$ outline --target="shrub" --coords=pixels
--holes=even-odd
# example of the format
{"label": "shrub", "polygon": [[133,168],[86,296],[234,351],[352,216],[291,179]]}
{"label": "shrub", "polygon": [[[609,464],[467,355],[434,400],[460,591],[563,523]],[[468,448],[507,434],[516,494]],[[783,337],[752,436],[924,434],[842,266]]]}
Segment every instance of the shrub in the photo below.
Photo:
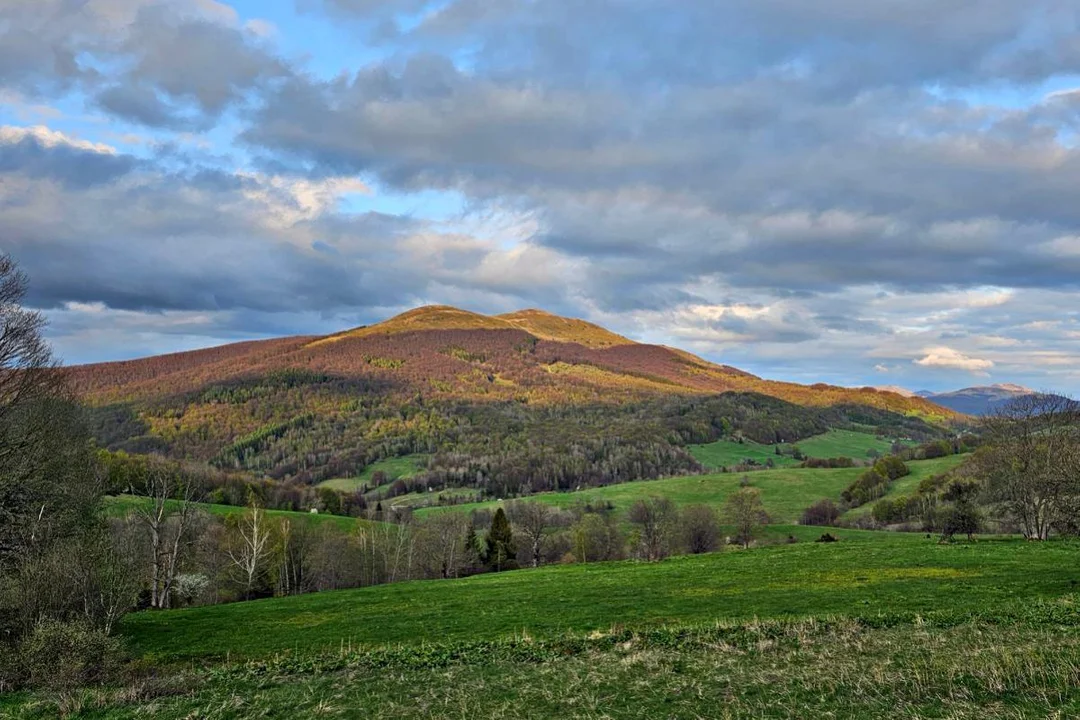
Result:
{"label": "shrub", "polygon": [[832,500],[824,499],[815,503],[806,509],[803,513],[800,522],[803,525],[814,526],[831,526],[835,525],[840,515],[839,509]]}
{"label": "shrub", "polygon": [[105,682],[114,677],[123,660],[123,649],[120,641],[83,622],[63,622],[55,620],[46,620],[39,623],[23,641],[20,650],[20,656],[29,684],[36,687],[63,690]]}
{"label": "shrub", "polygon": [[173,597],[177,606],[194,604],[203,597],[210,584],[210,578],[200,573],[181,573],[176,576],[172,588]]}
{"label": "shrub", "polygon": [[840,540],[838,538],[830,533],[825,533],[820,536],[816,542],[825,543],[830,543],[837,542]]}

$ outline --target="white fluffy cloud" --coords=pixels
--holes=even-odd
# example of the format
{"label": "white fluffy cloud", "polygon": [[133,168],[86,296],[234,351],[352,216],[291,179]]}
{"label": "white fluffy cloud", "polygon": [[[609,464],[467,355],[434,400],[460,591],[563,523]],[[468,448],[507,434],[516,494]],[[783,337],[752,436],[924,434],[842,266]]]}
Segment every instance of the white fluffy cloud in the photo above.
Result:
{"label": "white fluffy cloud", "polygon": [[941,346],[940,347],[928,348],[924,357],[914,360],[915,364],[923,367],[952,369],[963,370],[978,375],[986,376],[988,370],[994,367],[994,362],[989,360],[969,356],[949,347]]}

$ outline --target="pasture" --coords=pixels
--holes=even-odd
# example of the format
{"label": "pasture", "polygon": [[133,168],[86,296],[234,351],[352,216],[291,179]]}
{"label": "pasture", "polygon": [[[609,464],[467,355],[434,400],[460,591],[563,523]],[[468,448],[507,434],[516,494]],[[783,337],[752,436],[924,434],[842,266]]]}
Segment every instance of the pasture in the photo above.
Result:
{"label": "pasture", "polygon": [[399,457],[389,458],[378,461],[368,466],[356,477],[336,478],[321,482],[319,486],[349,492],[359,490],[364,486],[373,487],[373,477],[376,472],[383,472],[386,477],[385,485],[395,480],[411,478],[424,468],[427,462],[427,455],[416,454]]}
{"label": "pasture", "polygon": [[854,430],[830,430],[829,432],[790,444],[765,445],[747,441],[741,443],[730,439],[726,439],[703,445],[691,445],[688,450],[705,468],[717,470],[745,464],[750,460],[762,466],[771,461],[775,467],[795,466],[799,463],[789,454],[796,445],[805,457],[818,458],[848,457],[854,460],[868,460],[872,451],[881,455],[889,454],[893,440]]}
{"label": "pasture", "polygon": [[841,542],[828,544],[810,542],[672,558],[660,563],[624,562],[552,566],[455,580],[418,581],[349,590],[161,612],[139,612],[124,619],[121,631],[138,655],[167,662],[266,656],[288,651],[317,652],[338,649],[342,644],[369,645],[489,640],[524,634],[537,638],[605,630],[617,625],[636,628],[715,621],[855,615],[910,616],[938,611],[977,612],[1009,603],[1056,597],[1074,591],[1080,578],[1080,544],[1064,542],[1038,544],[995,538],[968,544],[942,545],[919,534],[859,533],[866,541],[849,539],[851,531],[837,530]]}
{"label": "pasture", "polygon": [[[803,510],[816,501],[827,498],[838,502],[841,492],[863,472],[866,468],[825,469],[784,468],[746,473],[723,473],[674,477],[651,481],[640,481],[570,492],[537,494],[528,498],[565,508],[582,503],[611,502],[619,511],[626,511],[636,500],[657,496],[668,497],[678,505],[705,504],[721,508],[728,497],[744,483],[760,491],[763,503],[772,523],[789,524],[797,522]],[[962,454],[936,459],[910,462],[911,475],[902,479],[904,487],[917,486],[922,479],[953,469],[966,459]],[[499,505],[499,500],[442,507],[427,507],[416,510],[419,515],[451,509],[462,511],[477,509],[491,509]]]}

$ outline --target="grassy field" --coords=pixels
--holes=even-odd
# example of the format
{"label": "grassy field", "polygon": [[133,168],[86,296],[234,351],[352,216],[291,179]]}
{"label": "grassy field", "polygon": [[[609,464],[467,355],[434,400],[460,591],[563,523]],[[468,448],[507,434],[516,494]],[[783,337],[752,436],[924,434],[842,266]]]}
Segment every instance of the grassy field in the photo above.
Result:
{"label": "grassy field", "polygon": [[562,636],[546,642],[520,638],[494,643],[449,643],[421,648],[346,651],[316,659],[288,657],[147,679],[119,689],[89,690],[60,697],[21,695],[0,696],[0,716],[14,720],[56,718],[65,709],[70,717],[118,720],[125,718],[232,720],[251,718],[766,718],[903,719],[1072,718],[1080,715],[1080,615],[1070,597],[1054,602],[1036,603],[1015,614],[968,619],[945,615],[934,620],[882,626],[853,619],[715,624]]}
{"label": "grassy field", "polygon": [[[323,513],[317,514],[278,510],[267,510],[266,514],[272,518],[287,518],[299,522],[332,523],[343,529],[351,529],[359,523],[371,525],[370,521],[349,517],[332,515]],[[114,517],[122,517],[128,515],[137,508],[149,504],[149,499],[144,497],[127,495],[105,497],[105,512]],[[195,503],[198,508],[211,514],[223,517],[243,513],[245,509],[237,506],[205,503]]]}
{"label": "grassy field", "polygon": [[675,623],[835,615],[926,613],[938,610],[969,611],[1069,593],[1080,579],[1080,545],[1062,542],[1036,544],[1010,540],[988,540],[973,544],[941,545],[920,535],[879,534],[874,541],[854,542],[840,530],[841,543],[802,543],[671,559],[657,564],[630,562],[556,566],[450,581],[411,582],[361,589],[127,616],[121,630],[138,654],[163,661],[199,661],[227,657],[260,657],[284,651],[333,650],[343,645],[487,640],[524,633],[540,638],[566,633],[606,630],[615,625],[644,627]]}
{"label": "grassy field", "polygon": [[1080,601],[1073,595],[1080,581],[1080,543],[1057,541],[1041,544],[1005,539],[943,545],[916,535],[840,531],[841,543],[805,543],[672,559],[654,564],[629,562],[558,566],[457,580],[418,582],[226,605],[130,615],[121,630],[144,669],[161,662],[153,672],[136,671],[121,685],[62,693],[26,692],[0,696],[0,717],[27,720],[62,717],[107,720],[134,718],[238,720],[261,718],[783,718],[894,719],[1070,718],[1080,716]]}
{"label": "grassy field", "polygon": [[[869,451],[873,450],[883,455],[889,453],[893,441],[880,438],[870,433],[847,430],[832,430],[827,433],[809,438],[795,443],[804,455],[815,458],[848,457],[858,460],[868,458]],[[776,445],[764,445],[750,442],[740,443],[730,440],[722,440],[710,444],[689,446],[690,453],[706,468],[717,469],[743,464],[749,459],[763,465],[771,460],[777,468],[799,464],[789,455],[776,455]],[[792,449],[792,444],[780,444],[781,451]]]}
{"label": "grassy field", "polygon": [[410,478],[417,474],[426,464],[428,459],[426,455],[418,454],[385,459],[368,466],[356,477],[330,479],[320,483],[320,487],[328,487],[341,491],[356,491],[366,484],[371,487],[373,474],[379,470],[385,473],[389,482],[401,478]]}
{"label": "grassy field", "polygon": [[[618,510],[627,510],[635,500],[652,496],[666,496],[679,505],[698,503],[721,507],[731,493],[739,489],[741,480],[745,477],[751,486],[760,490],[763,503],[773,523],[788,524],[796,522],[806,507],[823,498],[839,500],[840,493],[865,470],[860,468],[828,469],[785,468],[743,474],[729,473],[668,478],[654,481],[640,481],[565,493],[548,493],[536,495],[531,498],[560,507],[567,507],[583,502],[610,501]],[[912,473],[905,481],[917,485],[923,478],[952,469],[965,460],[964,456],[949,456],[944,458],[909,463]],[[420,515],[452,509],[463,511],[498,506],[498,501],[458,505],[448,508],[423,508],[416,511]]]}

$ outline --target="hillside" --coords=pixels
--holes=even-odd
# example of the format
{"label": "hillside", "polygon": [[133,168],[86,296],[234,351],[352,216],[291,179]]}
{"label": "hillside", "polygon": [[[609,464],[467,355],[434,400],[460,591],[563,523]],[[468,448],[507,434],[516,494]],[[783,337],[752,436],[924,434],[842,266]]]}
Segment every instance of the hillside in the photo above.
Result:
{"label": "hillside", "polygon": [[871,388],[851,389],[821,384],[809,386],[765,380],[731,367],[712,363],[684,351],[635,342],[587,322],[533,310],[492,317],[444,306],[428,306],[409,311],[380,323],[324,337],[300,337],[251,342],[130,361],[75,367],[72,374],[81,393],[97,405],[119,400],[147,399],[199,389],[209,382],[221,382],[286,369],[299,369],[368,381],[386,390],[452,397],[512,398],[524,396],[531,402],[546,402],[642,395],[656,392],[708,394],[732,391],[754,392],[806,406],[824,406],[848,403],[942,419],[953,416],[951,412],[921,398],[908,398]]}
{"label": "hillside", "polygon": [[893,437],[929,438],[939,432],[930,423],[949,419],[954,414],[928,401],[875,390],[774,382],[670,348],[637,343],[587,322],[530,310],[492,317],[444,306],[418,308],[380,323],[324,337],[292,337],[70,369],[76,389],[93,408],[94,430],[102,446],[138,453],[153,451],[302,484],[356,476],[377,460],[412,454],[432,456],[425,476],[434,487],[465,484],[498,494],[561,489],[697,471],[700,466],[684,447],[736,434],[761,443],[792,442],[838,427],[886,427]]}

